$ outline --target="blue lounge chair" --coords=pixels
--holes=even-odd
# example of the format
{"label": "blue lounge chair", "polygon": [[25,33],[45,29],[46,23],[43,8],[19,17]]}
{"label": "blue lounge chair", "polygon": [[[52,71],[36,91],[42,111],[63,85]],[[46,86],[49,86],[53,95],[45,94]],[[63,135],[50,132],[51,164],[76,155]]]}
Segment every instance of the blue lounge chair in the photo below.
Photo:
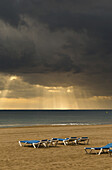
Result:
{"label": "blue lounge chair", "polygon": [[61,139],[63,138],[58,138],[58,141],[61,142],[65,145],[67,144],[69,138]]}
{"label": "blue lounge chair", "polygon": [[35,146],[36,144],[39,148],[40,140],[25,140],[23,141],[19,141],[19,145],[22,146],[22,143],[27,144],[33,145],[34,149],[35,148],[37,147]]}
{"label": "blue lounge chair", "polygon": [[49,145],[50,143],[48,139],[43,139],[45,140],[40,140],[39,146],[49,147]]}
{"label": "blue lounge chair", "polygon": [[31,140],[19,141],[19,145],[22,146],[22,143],[33,145],[33,146],[35,149],[37,145],[37,147],[43,146],[45,147],[49,146],[49,140],[45,139],[46,140]]}
{"label": "blue lounge chair", "polygon": [[58,138],[59,143],[60,142],[63,142],[64,145],[66,145],[71,143],[74,144],[72,143],[77,144],[77,137],[68,137],[70,138],[61,139],[63,138]]}
{"label": "blue lounge chair", "polygon": [[[110,143],[102,147],[92,147],[88,148],[90,147],[86,148],[88,147],[84,148],[86,153],[92,153],[93,149],[94,150],[98,151],[99,149],[98,155],[99,155],[103,152],[104,152],[105,149],[106,151],[110,149],[112,147],[112,143]],[[86,151],[89,150],[90,150],[90,152]]]}
{"label": "blue lounge chair", "polygon": [[79,139],[78,137],[77,144],[79,144],[83,142],[84,144],[88,144],[89,142],[89,138],[87,137],[80,137]]}
{"label": "blue lounge chair", "polygon": [[52,138],[52,139],[48,141],[50,142],[49,147],[50,145],[53,146],[57,146],[58,142],[58,138]]}
{"label": "blue lounge chair", "polygon": [[78,138],[76,137],[69,137],[68,140],[68,144],[71,144],[69,143],[73,144],[77,144],[77,142]]}

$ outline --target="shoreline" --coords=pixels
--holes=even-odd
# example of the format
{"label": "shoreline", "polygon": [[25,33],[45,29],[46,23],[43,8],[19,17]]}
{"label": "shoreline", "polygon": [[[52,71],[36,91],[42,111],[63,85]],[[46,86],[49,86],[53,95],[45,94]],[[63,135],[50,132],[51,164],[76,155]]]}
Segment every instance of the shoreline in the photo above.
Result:
{"label": "shoreline", "polygon": [[7,128],[6,124],[4,127],[0,127],[0,129],[4,129],[17,128],[31,128],[44,127],[70,127],[74,126],[72,127],[77,126],[75,127],[79,126],[78,127],[82,126],[80,127],[89,126],[87,127],[94,126],[112,126],[112,124],[39,124],[37,125],[33,125],[29,126],[31,125],[17,126],[8,126]]}

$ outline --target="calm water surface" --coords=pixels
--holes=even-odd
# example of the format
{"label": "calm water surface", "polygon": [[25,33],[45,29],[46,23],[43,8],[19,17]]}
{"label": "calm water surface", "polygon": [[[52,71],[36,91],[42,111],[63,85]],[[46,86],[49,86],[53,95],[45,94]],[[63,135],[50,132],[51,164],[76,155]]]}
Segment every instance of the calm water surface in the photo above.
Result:
{"label": "calm water surface", "polygon": [[50,124],[65,125],[82,125],[87,124],[85,125],[94,124],[112,124],[112,110],[17,110],[8,110],[6,111],[0,110],[0,127],[14,127],[23,126],[42,125]]}

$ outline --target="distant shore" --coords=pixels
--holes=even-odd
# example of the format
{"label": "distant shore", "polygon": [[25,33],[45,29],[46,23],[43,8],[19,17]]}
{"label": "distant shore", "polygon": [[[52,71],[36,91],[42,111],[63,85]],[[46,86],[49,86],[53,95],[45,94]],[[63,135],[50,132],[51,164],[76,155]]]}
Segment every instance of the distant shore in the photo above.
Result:
{"label": "distant shore", "polygon": [[[109,154],[102,154],[99,156],[95,154],[86,154],[84,150],[84,146],[85,147],[103,146],[109,143],[112,143],[112,125],[62,125],[64,126],[56,125],[40,125],[36,126],[15,127],[5,128],[0,128],[0,147],[1,153],[0,166],[1,170],[13,170],[28,169],[26,170],[33,169],[40,170],[49,169],[47,170],[54,169],[52,170],[58,169],[73,169],[84,170],[104,169],[111,170],[112,164],[112,157],[109,156]],[[38,148],[34,149],[33,147],[20,147],[18,143],[19,140],[33,140],[50,139],[53,137],[57,137],[61,138],[70,137],[70,136],[74,136],[79,137],[84,136],[88,136],[90,140],[89,145],[69,145],[67,146],[59,145],[56,147],[42,148]]]}

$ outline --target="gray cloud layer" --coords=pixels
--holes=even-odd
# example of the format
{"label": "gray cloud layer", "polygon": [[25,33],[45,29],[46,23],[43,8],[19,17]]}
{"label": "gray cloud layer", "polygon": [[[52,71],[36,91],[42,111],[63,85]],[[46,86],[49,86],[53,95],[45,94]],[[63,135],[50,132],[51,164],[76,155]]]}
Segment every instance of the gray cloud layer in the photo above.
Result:
{"label": "gray cloud layer", "polygon": [[90,89],[94,95],[112,95],[111,89],[112,85],[111,75],[112,71],[112,58],[111,43],[112,27],[112,8],[111,10],[112,3],[110,0],[104,1],[99,0],[95,1],[85,0],[69,0],[71,1],[63,0],[62,1],[56,0],[52,1],[48,0],[5,0],[0,2],[0,72],[7,74],[15,74],[21,76],[23,80],[32,84],[38,84],[50,86],[65,86],[74,85],[85,87]]}

